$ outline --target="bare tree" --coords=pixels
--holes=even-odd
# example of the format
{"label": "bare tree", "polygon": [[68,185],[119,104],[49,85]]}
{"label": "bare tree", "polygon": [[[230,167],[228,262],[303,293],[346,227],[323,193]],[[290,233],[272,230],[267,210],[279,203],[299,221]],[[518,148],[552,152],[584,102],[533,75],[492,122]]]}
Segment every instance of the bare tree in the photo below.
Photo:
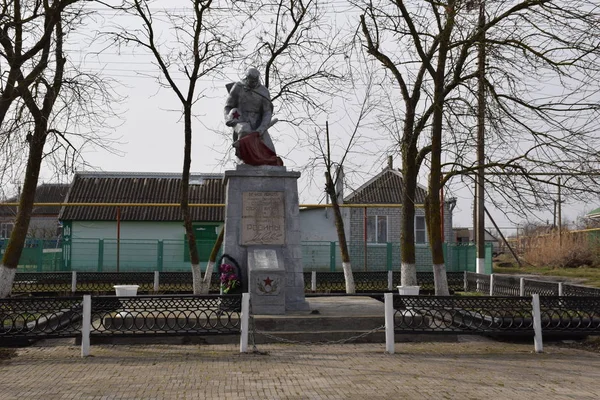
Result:
{"label": "bare tree", "polygon": [[[485,33],[486,72],[485,76],[486,102],[486,200],[516,217],[515,222],[523,218],[536,219],[530,212],[534,210],[552,210],[562,194],[573,200],[585,200],[598,195],[597,174],[600,164],[597,131],[599,87],[597,78],[600,65],[596,38],[599,30],[597,5],[591,1],[579,0],[575,1],[533,1],[516,3],[525,7],[515,10],[490,1],[486,3],[486,22],[482,29]],[[448,143],[462,143],[461,155],[447,147],[453,156],[446,164],[445,169],[454,171],[446,176],[448,182],[454,173],[473,172],[473,160],[467,156],[475,148],[471,130],[463,128],[471,121],[466,115],[473,113],[474,95],[470,87],[464,86],[455,97],[462,99],[462,104],[454,103],[452,121],[463,120],[462,128],[455,130],[456,123],[449,124]],[[470,185],[472,181],[468,175],[462,175],[465,183]]]}
{"label": "bare tree", "polygon": [[[419,149],[419,140],[422,132],[427,128],[433,109],[431,105],[427,107],[420,104],[427,82],[427,68],[431,62],[439,45],[439,40],[433,39],[426,44],[430,45],[426,50],[419,35],[414,36],[409,33],[409,27],[414,26],[415,22],[402,2],[394,6],[386,7],[379,3],[356,4],[364,11],[360,18],[360,26],[363,37],[365,50],[382,64],[385,69],[391,73],[393,81],[399,88],[402,100],[403,112],[400,118],[396,112],[392,111],[393,121],[386,121],[385,125],[393,128],[400,125],[399,145],[402,158],[403,187],[402,193],[401,260],[401,277],[403,286],[417,285],[414,224],[415,210],[415,199],[418,173],[424,159],[431,150],[431,146],[428,144]],[[397,35],[399,41],[404,41],[403,45],[412,45],[411,50],[395,58],[383,45],[381,32],[390,31],[392,35]],[[416,71],[405,70],[405,65],[418,64]],[[419,49],[423,55],[423,60],[419,60],[414,48]],[[420,108],[425,110],[420,116],[418,113]],[[400,5],[405,9],[403,14]],[[418,10],[424,7],[420,5]]]}
{"label": "bare tree", "polygon": [[[63,48],[68,32],[79,24],[85,15],[75,1],[40,1],[24,3],[16,1],[3,3],[0,18],[0,44],[2,48],[0,55],[0,66],[10,72],[2,77],[3,90],[0,114],[2,119],[1,152],[3,163],[19,160],[17,152],[24,149],[27,157],[22,188],[19,198],[19,206],[13,230],[0,267],[0,298],[10,294],[15,273],[28,230],[41,166],[45,162],[58,170],[68,170],[81,160],[81,147],[86,141],[109,147],[99,136],[84,136],[78,124],[101,118],[102,110],[93,108],[100,105],[86,95],[97,94],[106,97],[98,101],[111,102],[110,93],[103,81],[96,76],[86,80],[69,69]],[[75,112],[77,108],[91,119],[72,121],[66,109]],[[87,93],[75,103],[71,95]]]}
{"label": "bare tree", "polygon": [[[309,160],[309,165],[314,169],[321,167],[325,170],[325,193],[331,203],[341,256],[343,270],[345,279],[346,293],[355,293],[355,287],[350,256],[342,213],[340,205],[343,201],[341,197],[345,178],[344,168],[348,165],[348,161],[360,138],[359,130],[374,107],[370,104],[371,82],[367,77],[368,84],[358,112],[352,111],[347,112],[348,119],[352,122],[353,126],[345,144],[341,145],[342,140],[337,141],[337,146],[332,142],[329,129],[329,122],[326,122],[324,141],[318,133],[309,138],[309,142],[316,155]],[[334,161],[334,153],[338,153],[338,161]]]}
{"label": "bare tree", "polygon": [[3,167],[0,173],[0,183],[16,182],[24,167],[24,161],[22,154],[27,153],[27,142],[12,140],[17,134],[21,127],[25,125],[24,119],[28,118],[25,105],[20,99],[19,88],[26,88],[33,84],[48,66],[48,62],[51,57],[51,47],[53,40],[54,27],[61,18],[62,12],[78,0],[65,0],[48,2],[36,1],[23,6],[21,1],[3,0],[0,5],[0,87],[1,91],[0,98],[0,146],[2,150]]}
{"label": "bare tree", "polygon": [[203,278],[202,274],[189,205],[189,183],[191,160],[193,106],[201,96],[202,88],[198,86],[201,78],[214,76],[230,63],[238,47],[238,41],[227,28],[232,21],[219,8],[219,2],[211,0],[190,0],[187,8],[174,11],[158,10],[151,7],[152,1],[140,0],[124,0],[120,6],[112,8],[136,18],[140,25],[135,28],[123,26],[107,33],[121,45],[129,45],[142,48],[152,55],[157,66],[158,82],[162,87],[173,91],[181,105],[181,112],[184,124],[184,150],[181,195],[181,207],[190,255],[194,293],[206,293],[209,287],[214,263],[209,262]]}
{"label": "bare tree", "polygon": [[[449,0],[445,2],[424,2],[417,4],[400,1],[363,5],[364,14],[361,23],[366,48],[392,75],[400,90],[404,104],[402,146],[404,180],[409,183],[423,161],[429,162],[430,174],[427,210],[429,234],[435,264],[442,260],[439,232],[439,207],[437,190],[456,175],[469,175],[478,168],[472,156],[476,144],[472,138],[477,97],[474,83],[477,76],[477,58],[474,50],[484,37],[490,65],[487,69],[485,85],[491,103],[486,112],[488,136],[492,136],[485,165],[485,169],[523,173],[519,175],[493,175],[504,192],[500,197],[523,209],[527,205],[540,205],[540,199],[545,196],[540,184],[550,182],[528,172],[561,168],[593,168],[597,163],[597,152],[591,151],[596,140],[590,134],[592,125],[575,118],[585,116],[584,121],[591,122],[598,108],[589,98],[598,91],[591,77],[597,74],[597,51],[593,37],[598,33],[594,3],[583,0],[574,2],[534,0],[511,2],[487,2],[487,22],[481,27],[477,26],[469,9],[473,2]],[[402,252],[403,262],[414,260],[412,246],[406,239],[413,233],[410,190],[409,185],[404,202]],[[561,84],[561,94],[553,97],[543,93],[545,80],[553,75]],[[409,48],[401,57],[388,52],[389,40]],[[441,179],[440,172],[450,166],[452,170]],[[526,193],[530,194],[534,200],[528,200]],[[421,151],[416,145],[421,139]],[[418,102],[423,95],[424,105]],[[424,130],[431,135],[423,137]]]}

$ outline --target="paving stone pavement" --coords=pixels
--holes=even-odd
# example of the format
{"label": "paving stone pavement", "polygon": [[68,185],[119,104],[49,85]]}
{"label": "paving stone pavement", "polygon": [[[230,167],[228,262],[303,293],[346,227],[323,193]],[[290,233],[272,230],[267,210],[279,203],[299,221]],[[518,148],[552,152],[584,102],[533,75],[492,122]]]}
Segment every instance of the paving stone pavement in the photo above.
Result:
{"label": "paving stone pavement", "polygon": [[80,359],[80,348],[66,341],[18,349],[14,358],[0,361],[0,400],[42,399],[46,400],[73,399],[304,399],[552,399],[600,399],[600,354],[546,345],[543,354],[533,353],[533,344],[513,344],[485,341],[469,341],[465,343],[397,343],[394,355],[384,354],[384,344],[352,344],[315,346],[278,344],[260,345],[258,349],[268,354],[240,354],[236,345],[95,345],[91,347],[91,357]]}

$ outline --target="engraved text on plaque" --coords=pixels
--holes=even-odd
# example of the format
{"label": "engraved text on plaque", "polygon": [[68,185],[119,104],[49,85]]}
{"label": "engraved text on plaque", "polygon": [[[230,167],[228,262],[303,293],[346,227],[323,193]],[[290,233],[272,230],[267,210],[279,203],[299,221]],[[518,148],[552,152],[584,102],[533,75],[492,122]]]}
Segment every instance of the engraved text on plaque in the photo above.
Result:
{"label": "engraved text on plaque", "polygon": [[284,196],[284,192],[244,192],[242,200],[242,218],[241,245],[250,245],[271,244],[276,245],[285,244],[285,237]]}

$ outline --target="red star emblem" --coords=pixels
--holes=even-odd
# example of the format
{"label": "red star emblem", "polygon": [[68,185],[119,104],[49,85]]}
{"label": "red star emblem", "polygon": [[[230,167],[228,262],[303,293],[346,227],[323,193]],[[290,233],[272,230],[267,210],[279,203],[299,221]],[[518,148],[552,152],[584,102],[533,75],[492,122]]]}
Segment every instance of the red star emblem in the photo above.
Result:
{"label": "red star emblem", "polygon": [[238,119],[241,115],[238,112],[237,110],[232,114],[232,118],[234,119]]}
{"label": "red star emblem", "polygon": [[269,277],[262,281],[264,282],[265,286],[271,286],[271,285],[273,281],[274,280],[269,279],[271,278]]}

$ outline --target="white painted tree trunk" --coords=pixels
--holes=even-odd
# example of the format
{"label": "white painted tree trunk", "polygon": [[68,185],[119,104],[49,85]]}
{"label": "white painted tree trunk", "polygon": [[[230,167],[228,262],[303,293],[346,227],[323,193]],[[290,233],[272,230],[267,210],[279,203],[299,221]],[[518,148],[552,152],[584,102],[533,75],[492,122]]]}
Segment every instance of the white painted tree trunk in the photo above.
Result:
{"label": "white painted tree trunk", "polygon": [[352,294],[356,293],[354,280],[350,262],[342,262],[342,266],[344,274],[346,289],[346,293],[351,294]]}
{"label": "white painted tree trunk", "polygon": [[433,267],[434,276],[435,294],[437,296],[449,296],[449,291],[446,272],[445,264],[434,264]]}
{"label": "white painted tree trunk", "polygon": [[0,298],[4,298],[8,297],[11,293],[15,275],[16,273],[16,268],[9,268],[3,265],[0,265]]}
{"label": "white painted tree trunk", "polygon": [[208,261],[206,270],[203,278],[201,284],[201,293],[204,294],[208,294],[211,284],[212,273],[214,269],[215,261]]}
{"label": "white painted tree trunk", "polygon": [[193,282],[193,294],[198,295],[198,294],[202,294],[202,275],[201,268],[199,264],[192,264],[191,266]]}
{"label": "white painted tree trunk", "polygon": [[416,264],[401,262],[401,286],[417,286]]}

